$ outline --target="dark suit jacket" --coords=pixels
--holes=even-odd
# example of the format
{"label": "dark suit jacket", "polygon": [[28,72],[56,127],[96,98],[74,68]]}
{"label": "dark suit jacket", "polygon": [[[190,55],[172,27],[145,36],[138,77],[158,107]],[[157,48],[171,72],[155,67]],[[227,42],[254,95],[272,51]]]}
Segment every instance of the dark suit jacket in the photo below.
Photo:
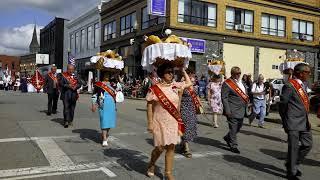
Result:
{"label": "dark suit jacket", "polygon": [[286,131],[305,131],[310,129],[308,122],[308,114],[305,108],[303,103],[300,99],[300,98],[298,94],[294,88],[290,83],[288,83],[283,86],[281,97],[280,95],[279,113],[282,119],[283,127]]}
{"label": "dark suit jacket", "polygon": [[77,99],[78,94],[77,91],[81,86],[80,78],[79,80],[76,75],[74,78],[78,79],[78,84],[77,82],[76,90],[73,90],[67,79],[65,79],[61,74],[59,77],[59,86],[61,90],[61,94],[60,99],[63,100],[69,100],[75,102]]}
{"label": "dark suit jacket", "polygon": [[233,90],[224,82],[222,86],[221,93],[221,97],[223,105],[224,111],[227,114],[231,114],[232,116],[232,118],[243,119],[245,115],[245,112],[246,104],[238,94]]}
{"label": "dark suit jacket", "polygon": [[54,82],[52,78],[47,74],[45,77],[44,91],[48,93],[46,94],[52,94],[60,92],[58,90],[58,84],[57,84],[55,89],[54,87]]}

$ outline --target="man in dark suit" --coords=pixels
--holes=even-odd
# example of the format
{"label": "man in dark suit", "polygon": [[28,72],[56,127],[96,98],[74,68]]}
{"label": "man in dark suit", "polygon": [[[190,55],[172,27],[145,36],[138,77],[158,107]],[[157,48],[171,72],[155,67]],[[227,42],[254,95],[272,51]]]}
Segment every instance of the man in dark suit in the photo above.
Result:
{"label": "man in dark suit", "polygon": [[64,128],[68,128],[69,124],[71,127],[73,124],[74,115],[74,111],[76,106],[76,100],[77,102],[79,96],[77,91],[81,86],[80,80],[74,75],[75,68],[73,65],[69,64],[67,67],[67,72],[62,73],[60,81],[61,92],[61,96],[60,98],[63,102],[64,107],[63,111],[64,117]]}
{"label": "man in dark suit", "polygon": [[54,64],[51,68],[51,72],[50,72],[46,75],[45,80],[44,89],[46,93],[47,91],[48,97],[48,106],[47,115],[49,116],[52,114],[50,113],[56,114],[57,112],[57,104],[59,96],[58,82],[57,77],[57,71],[56,73],[57,68]]}
{"label": "man in dark suit", "polygon": [[284,129],[288,136],[288,150],[286,166],[287,170],[287,175],[288,179],[298,179],[302,174],[298,167],[302,162],[305,157],[310,151],[312,147],[312,139],[311,126],[308,119],[309,105],[309,101],[307,93],[307,87],[306,82],[310,75],[310,67],[306,64],[302,63],[295,66],[294,71],[294,79],[290,79],[288,83],[283,86],[281,97],[281,101],[279,107],[279,112],[282,119]]}
{"label": "man in dark suit", "polygon": [[231,70],[231,78],[228,79],[223,83],[221,93],[222,102],[224,107],[224,114],[227,118],[229,126],[229,130],[228,134],[223,137],[232,152],[239,154],[240,152],[237,147],[238,146],[237,139],[237,134],[240,130],[242,126],[245,113],[245,109],[246,105],[249,101],[249,98],[246,93],[246,90],[240,79],[241,73],[241,69],[238,67],[233,67]]}

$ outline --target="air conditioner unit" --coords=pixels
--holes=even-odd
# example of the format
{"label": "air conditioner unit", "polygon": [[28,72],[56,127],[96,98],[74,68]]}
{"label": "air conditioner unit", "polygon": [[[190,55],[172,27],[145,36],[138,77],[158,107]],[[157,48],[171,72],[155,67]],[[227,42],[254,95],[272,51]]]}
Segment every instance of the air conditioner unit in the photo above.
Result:
{"label": "air conditioner unit", "polygon": [[299,34],[299,39],[303,41],[303,40],[307,40],[307,36],[304,34]]}
{"label": "air conditioner unit", "polygon": [[243,24],[236,24],[235,26],[235,30],[240,31],[244,31],[245,27]]}

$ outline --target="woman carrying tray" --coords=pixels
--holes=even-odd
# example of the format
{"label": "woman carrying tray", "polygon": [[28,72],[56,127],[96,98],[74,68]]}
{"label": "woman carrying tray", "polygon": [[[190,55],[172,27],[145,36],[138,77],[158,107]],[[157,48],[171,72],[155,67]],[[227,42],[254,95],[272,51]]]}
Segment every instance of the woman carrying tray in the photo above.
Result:
{"label": "woman carrying tray", "polygon": [[179,93],[182,93],[184,89],[189,88],[192,84],[188,75],[184,69],[182,69],[183,74],[185,79],[185,83],[181,83],[173,82],[174,75],[173,67],[174,67],[171,63],[167,62],[158,67],[157,72],[158,75],[161,79],[160,83],[152,86],[146,97],[147,103],[147,111],[148,127],[148,131],[153,134],[155,147],[151,154],[151,159],[149,163],[147,172],[147,176],[151,177],[154,176],[155,170],[155,164],[158,158],[159,158],[163,151],[166,151],[165,156],[165,177],[169,180],[173,180],[174,178],[172,174],[175,146],[177,144],[180,142],[180,137],[184,131],[184,125],[181,118],[180,110],[180,102]]}

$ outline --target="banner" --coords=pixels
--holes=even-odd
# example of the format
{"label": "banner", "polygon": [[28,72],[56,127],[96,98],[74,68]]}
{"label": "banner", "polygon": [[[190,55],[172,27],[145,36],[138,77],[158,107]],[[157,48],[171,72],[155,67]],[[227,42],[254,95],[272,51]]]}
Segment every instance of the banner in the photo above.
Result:
{"label": "banner", "polygon": [[159,16],[166,16],[166,0],[148,0],[148,7],[149,13],[150,15]]}
{"label": "banner", "polygon": [[189,44],[191,44],[191,52],[198,53],[205,53],[206,45],[206,40],[200,39],[187,38],[183,37],[182,39],[188,43]]}

